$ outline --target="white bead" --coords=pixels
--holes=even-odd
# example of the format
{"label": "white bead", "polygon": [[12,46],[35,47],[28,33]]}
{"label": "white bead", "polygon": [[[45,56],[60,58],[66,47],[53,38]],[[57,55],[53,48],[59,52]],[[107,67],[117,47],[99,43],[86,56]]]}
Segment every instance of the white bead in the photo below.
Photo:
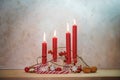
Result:
{"label": "white bead", "polygon": [[44,71],[48,71],[48,66],[44,66],[46,67],[42,67],[41,70]]}
{"label": "white bead", "polygon": [[52,66],[50,66],[50,70],[53,70],[51,71],[55,70],[55,68],[52,64]]}
{"label": "white bead", "polygon": [[77,71],[77,67],[75,66],[73,66],[72,69],[72,71]]}

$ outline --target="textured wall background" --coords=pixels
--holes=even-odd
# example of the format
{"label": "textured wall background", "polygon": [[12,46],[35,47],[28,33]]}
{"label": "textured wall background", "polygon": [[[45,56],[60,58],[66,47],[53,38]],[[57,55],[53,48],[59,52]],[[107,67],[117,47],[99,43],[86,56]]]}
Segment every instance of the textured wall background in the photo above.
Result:
{"label": "textured wall background", "polygon": [[59,39],[59,46],[65,46],[65,38],[66,26],[66,22],[69,22],[72,27],[72,25],[74,17],[77,21],[78,27],[78,54],[84,58],[88,64],[97,66],[100,68],[120,68],[120,14],[120,1],[118,0],[0,0],[0,69],[21,69],[27,66],[34,64],[36,61],[36,57],[40,56],[41,54],[41,44],[43,36],[43,32],[45,31],[46,33],[48,45],[48,49],[51,49],[51,39],[53,35],[53,31],[56,29],[57,31],[57,35]]}

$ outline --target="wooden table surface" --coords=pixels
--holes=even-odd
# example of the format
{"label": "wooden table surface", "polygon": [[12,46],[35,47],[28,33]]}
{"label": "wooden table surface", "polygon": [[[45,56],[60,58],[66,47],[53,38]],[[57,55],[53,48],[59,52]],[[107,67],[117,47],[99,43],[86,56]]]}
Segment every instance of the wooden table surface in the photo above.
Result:
{"label": "wooden table surface", "polygon": [[45,80],[45,79],[49,80],[53,80],[55,78],[58,80],[65,80],[63,79],[67,80],[66,79],[71,80],[75,79],[74,80],[80,79],[79,80],[81,79],[88,80],[93,80],[94,77],[95,79],[95,80],[99,79],[97,80],[100,80],[104,78],[113,78],[117,80],[119,79],[120,80],[120,70],[99,70],[95,73],[91,73],[87,74],[83,73],[84,72],[78,73],[64,74],[43,74],[29,73],[25,73],[24,70],[0,70],[0,80],[3,79],[7,80],[7,79],[11,80],[10,79],[14,80],[12,79],[20,79],[18,78],[22,79],[26,79],[24,80],[29,79],[30,80],[35,79],[33,80],[37,79],[37,80],[41,79]]}

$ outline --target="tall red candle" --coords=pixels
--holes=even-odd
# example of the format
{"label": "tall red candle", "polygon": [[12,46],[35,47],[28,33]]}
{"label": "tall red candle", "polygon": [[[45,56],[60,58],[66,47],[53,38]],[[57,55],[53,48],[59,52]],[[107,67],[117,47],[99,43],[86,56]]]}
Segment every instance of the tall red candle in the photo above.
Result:
{"label": "tall red candle", "polygon": [[71,64],[71,35],[69,31],[69,24],[67,24],[67,28],[66,37],[66,50],[67,56],[66,54],[67,59],[66,62],[67,64]]}
{"label": "tall red candle", "polygon": [[52,38],[52,42],[53,54],[53,61],[56,62],[57,60],[57,42],[56,31],[54,33],[54,37]]}
{"label": "tall red candle", "polygon": [[44,38],[42,39],[44,39],[42,43],[42,64],[46,64],[47,60],[47,42],[45,40],[45,32],[44,34]]}
{"label": "tall red candle", "polygon": [[77,26],[75,21],[74,19],[74,24],[72,28],[72,46],[73,58],[74,63],[77,63]]}

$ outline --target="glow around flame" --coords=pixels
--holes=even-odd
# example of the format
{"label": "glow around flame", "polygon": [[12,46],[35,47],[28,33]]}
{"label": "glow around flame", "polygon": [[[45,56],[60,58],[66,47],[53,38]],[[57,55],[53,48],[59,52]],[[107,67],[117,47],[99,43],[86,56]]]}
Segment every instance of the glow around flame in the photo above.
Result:
{"label": "glow around flame", "polygon": [[56,29],[54,32],[54,36],[56,36]]}
{"label": "glow around flame", "polygon": [[67,22],[67,30],[69,33],[69,24]]}
{"label": "glow around flame", "polygon": [[46,35],[44,31],[43,41],[46,41]]}
{"label": "glow around flame", "polygon": [[76,20],[74,18],[73,22],[75,26],[76,24]]}

